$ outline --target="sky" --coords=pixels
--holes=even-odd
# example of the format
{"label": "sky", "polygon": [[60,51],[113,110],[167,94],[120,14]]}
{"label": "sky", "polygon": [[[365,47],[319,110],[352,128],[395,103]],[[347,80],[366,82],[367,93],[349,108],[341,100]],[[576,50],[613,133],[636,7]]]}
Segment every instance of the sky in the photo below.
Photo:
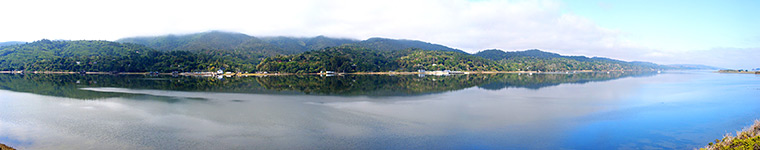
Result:
{"label": "sky", "polygon": [[630,61],[647,61],[662,64],[699,64],[738,69],[760,68],[760,10],[760,0],[575,0],[571,1],[549,0],[395,0],[370,1],[350,0],[269,0],[264,1],[248,0],[216,0],[212,1],[176,0],[2,0],[0,6],[0,41],[34,41],[42,39],[83,40],[114,40],[127,37],[194,33],[215,30],[243,33],[254,36],[280,36],[311,37],[321,35],[340,38],[367,39],[373,37],[419,40],[444,45],[473,53],[487,49],[498,49],[509,51],[536,49],[568,55],[576,55],[606,57]]}

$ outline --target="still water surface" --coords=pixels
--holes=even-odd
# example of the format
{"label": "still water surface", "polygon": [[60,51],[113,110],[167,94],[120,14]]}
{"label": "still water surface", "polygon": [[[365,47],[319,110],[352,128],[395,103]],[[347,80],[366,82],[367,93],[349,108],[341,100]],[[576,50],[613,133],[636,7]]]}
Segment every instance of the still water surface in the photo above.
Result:
{"label": "still water surface", "polygon": [[700,147],[724,134],[741,129],[760,117],[760,76],[745,74],[722,74],[695,71],[654,73],[648,72],[553,74],[497,74],[441,76],[414,76],[362,75],[322,77],[318,76],[290,76],[227,78],[223,79],[195,77],[147,76],[0,74],[0,142],[20,149],[688,149]]}

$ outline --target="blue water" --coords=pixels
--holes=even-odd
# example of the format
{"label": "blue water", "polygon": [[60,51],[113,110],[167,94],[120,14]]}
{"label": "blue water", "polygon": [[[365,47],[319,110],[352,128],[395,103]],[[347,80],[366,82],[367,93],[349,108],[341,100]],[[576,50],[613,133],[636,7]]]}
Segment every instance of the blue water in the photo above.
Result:
{"label": "blue water", "polygon": [[716,74],[700,72],[696,73],[688,72],[680,74],[669,74],[653,77],[656,82],[643,85],[634,95],[624,100],[629,102],[630,108],[595,113],[582,118],[590,120],[578,128],[569,132],[568,148],[581,149],[596,148],[605,149],[618,149],[622,148],[637,149],[681,149],[701,147],[706,142],[721,138],[725,133],[732,133],[752,124],[752,120],[760,119],[760,76],[740,74]]}
{"label": "blue water", "polygon": [[699,148],[727,133],[733,133],[760,119],[760,76],[749,74],[721,74],[704,71],[673,71],[660,73],[609,75],[605,73],[589,74],[569,74],[424,76],[279,77],[215,79],[174,77],[52,76],[0,76],[0,142],[20,149],[305,149],[686,149]]}

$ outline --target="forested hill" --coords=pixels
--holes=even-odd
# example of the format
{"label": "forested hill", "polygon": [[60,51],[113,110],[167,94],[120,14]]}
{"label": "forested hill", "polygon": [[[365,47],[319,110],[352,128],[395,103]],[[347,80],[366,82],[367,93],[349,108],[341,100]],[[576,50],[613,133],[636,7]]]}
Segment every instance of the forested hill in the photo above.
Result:
{"label": "forested hill", "polygon": [[443,51],[448,51],[462,53],[466,53],[464,51],[437,44],[433,44],[431,43],[413,40],[402,40],[382,38],[372,38],[356,43],[350,44],[350,46],[361,47],[375,50],[384,51],[394,51],[410,49],[434,50]]}
{"label": "forested hill", "polygon": [[141,44],[162,51],[172,51],[176,50],[195,51],[199,51],[203,52],[212,50],[216,50],[223,53],[227,51],[245,52],[254,55],[268,56],[296,54],[308,51],[318,50],[329,47],[333,47],[345,45],[349,46],[366,48],[371,50],[386,51],[393,51],[404,50],[413,48],[427,50],[432,50],[451,51],[465,53],[464,51],[437,44],[413,40],[405,40],[381,38],[372,38],[362,41],[350,39],[332,38],[321,36],[307,38],[285,37],[281,36],[273,37],[255,37],[239,33],[233,33],[217,31],[206,32],[184,35],[171,35],[148,37],[136,37],[120,39],[116,42]]}
{"label": "forested hill", "polygon": [[372,50],[363,47],[349,46],[342,46],[328,48],[316,51],[311,51],[300,54],[285,56],[277,56],[266,58],[257,66],[257,70],[261,71],[295,73],[315,73],[323,71],[350,72],[374,72],[397,71],[438,70],[479,71],[504,71],[504,67],[498,64],[494,61],[471,55],[464,53],[448,51],[436,51],[416,49],[397,50],[393,51]]}
{"label": "forested hill", "polygon": [[441,45],[421,41],[378,38],[371,38],[363,41],[348,39],[330,38],[322,36],[307,38],[281,37],[255,37],[238,33],[213,31],[193,34],[127,38],[121,39],[117,42],[103,41],[60,41],[42,40],[29,43],[11,45],[0,47],[0,70],[55,71],[141,72],[155,71],[164,72],[216,71],[220,69],[232,72],[253,72],[258,71],[300,73],[314,73],[322,71],[359,72],[437,70],[474,71],[559,71],[582,70],[650,70],[688,68],[686,65],[668,66],[645,62],[629,62],[606,58],[578,56],[567,56],[536,50],[509,52],[498,50],[487,50],[472,54]]}
{"label": "forested hill", "polygon": [[257,66],[258,71],[297,73],[314,73],[324,71],[349,72],[407,71],[428,70],[484,71],[543,71],[547,72],[558,71],[589,70],[645,70],[649,71],[667,68],[667,66],[644,62],[628,62],[605,58],[590,58],[582,56],[567,56],[535,50],[512,52],[506,52],[498,50],[491,50],[483,51],[473,55],[452,51],[443,51],[412,49],[391,51],[373,50],[362,47],[342,46],[315,51],[311,51],[295,55],[268,57]]}
{"label": "forested hill", "polygon": [[88,57],[92,56],[119,55],[125,55],[139,51],[145,51],[151,49],[144,46],[136,44],[123,44],[105,41],[53,41],[44,39],[42,40],[26,44],[25,44],[0,47],[0,69],[5,70],[22,69],[35,62],[40,61],[47,61],[59,58],[70,57]]}
{"label": "forested hill", "polygon": [[185,35],[170,35],[150,37],[136,37],[119,39],[117,42],[142,44],[160,51],[185,51],[211,53],[242,53],[246,55],[255,55],[260,57],[258,58],[269,56],[295,54],[307,51],[321,49],[327,47],[331,47],[356,42],[355,40],[330,38],[321,36],[310,38],[274,37],[265,37],[259,38],[239,33],[233,33],[216,31],[205,32]]}
{"label": "forested hill", "polygon": [[143,45],[127,43],[121,43],[105,41],[53,41],[45,39],[25,44],[0,47],[0,70],[6,71],[15,70],[40,71],[66,71],[111,72],[147,72],[152,71],[165,72],[180,71],[178,72],[201,71],[211,71],[216,69],[241,70],[253,70],[258,61],[245,60],[245,56],[228,56],[210,55],[202,53],[196,53],[185,51],[175,51],[167,52],[157,51]]}
{"label": "forested hill", "polygon": [[199,52],[208,54],[231,55],[246,55],[255,58],[260,58],[269,56],[300,53],[298,51],[292,50],[285,50],[265,42],[260,39],[243,34],[237,33],[230,33],[214,31],[212,32],[208,32],[185,35],[171,35],[152,37],[141,37],[127,38],[118,40],[116,42],[141,44],[160,51],[182,51]]}
{"label": "forested hill", "polygon": [[263,41],[278,47],[282,49],[291,50],[297,51],[297,53],[323,49],[328,47],[332,47],[358,42],[357,40],[350,39],[332,38],[321,36],[306,38],[287,37],[281,36],[274,37],[259,37]]}
{"label": "forested hill", "polygon": [[475,54],[474,55],[493,60],[498,60],[496,61],[503,59],[517,57],[524,57],[545,58],[557,58],[564,57],[556,53],[544,52],[536,49],[523,51],[507,52],[501,50],[493,49],[489,49],[491,50],[487,50],[481,51]]}
{"label": "forested hill", "polygon": [[564,56],[554,53],[546,52],[538,50],[531,50],[512,52],[507,52],[500,50],[496,50],[492,49],[479,52],[473,55],[500,62],[500,64],[504,64],[508,70],[531,70],[554,71],[577,70],[645,70],[670,69],[670,67],[647,62],[629,62],[607,58],[597,57],[590,58],[583,56]]}

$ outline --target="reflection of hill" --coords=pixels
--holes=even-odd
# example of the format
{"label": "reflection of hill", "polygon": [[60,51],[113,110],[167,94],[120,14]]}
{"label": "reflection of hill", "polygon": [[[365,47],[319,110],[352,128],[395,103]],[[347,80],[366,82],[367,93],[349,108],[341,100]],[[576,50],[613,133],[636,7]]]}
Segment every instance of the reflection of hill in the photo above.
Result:
{"label": "reflection of hill", "polygon": [[430,76],[420,77],[412,75],[391,76],[383,75],[356,75],[329,77],[309,76],[282,76],[262,78],[258,78],[259,82],[268,89],[278,90],[299,91],[309,94],[350,95],[386,96],[401,95],[411,95],[444,92],[462,89],[475,86],[485,89],[496,90],[511,87],[535,89],[551,86],[555,86],[564,83],[581,83],[612,80],[625,77],[646,76],[654,75],[657,73],[647,72],[612,72],[610,73],[587,73],[565,74],[536,74],[532,75],[524,74],[479,74],[444,76]]}
{"label": "reflection of hill", "polygon": [[98,92],[79,89],[89,87],[114,87],[134,89],[166,90],[185,91],[231,92],[254,93],[262,93],[268,91],[258,84],[254,78],[231,78],[223,80],[219,80],[214,78],[196,77],[188,77],[180,76],[178,77],[164,76],[124,75],[115,76],[111,75],[89,75],[67,74],[0,74],[0,89],[44,95],[82,99],[95,99],[113,97],[120,97],[135,94],[129,94]]}
{"label": "reflection of hill", "polygon": [[627,77],[640,77],[657,75],[655,72],[612,72],[608,73],[596,72],[590,73],[559,74],[535,74],[531,75],[521,74],[498,74],[493,77],[492,82],[483,85],[479,85],[480,88],[491,90],[497,90],[505,88],[520,88],[537,89],[552,86],[556,86],[565,83],[571,83],[582,84],[590,82],[607,81]]}
{"label": "reflection of hill", "polygon": [[82,85],[87,84],[87,80],[80,80],[69,75],[30,75],[8,74],[0,74],[0,89],[22,92],[32,93],[42,95],[64,97],[80,99],[93,99],[123,96],[127,94],[115,93],[107,93],[88,91],[80,90],[77,88],[82,86],[76,83],[78,80]]}
{"label": "reflection of hill", "polygon": [[535,89],[567,83],[582,83],[613,80],[624,77],[647,76],[655,75],[655,73],[627,72],[623,73],[588,73],[566,74],[480,74],[441,76],[430,76],[402,75],[397,76],[381,75],[352,75],[327,77],[317,76],[282,76],[227,78],[220,80],[215,78],[199,77],[185,77],[130,75],[113,76],[109,75],[88,75],[36,74],[0,74],[0,89],[44,95],[82,99],[93,99],[113,97],[133,96],[136,94],[111,93],[83,90],[79,88],[92,87],[113,87],[135,89],[210,92],[271,94],[308,94],[358,96],[396,96],[415,95],[446,92],[477,86],[484,89],[495,90],[513,87]]}
{"label": "reflection of hill", "polygon": [[450,91],[457,90],[478,85],[487,81],[480,75],[439,76],[435,76],[419,77],[415,75],[387,76],[389,75],[350,75],[346,76],[323,77],[317,76],[279,76],[263,78],[257,80],[268,89],[281,90],[301,91],[307,94],[349,95],[387,96],[398,95],[410,95]]}

